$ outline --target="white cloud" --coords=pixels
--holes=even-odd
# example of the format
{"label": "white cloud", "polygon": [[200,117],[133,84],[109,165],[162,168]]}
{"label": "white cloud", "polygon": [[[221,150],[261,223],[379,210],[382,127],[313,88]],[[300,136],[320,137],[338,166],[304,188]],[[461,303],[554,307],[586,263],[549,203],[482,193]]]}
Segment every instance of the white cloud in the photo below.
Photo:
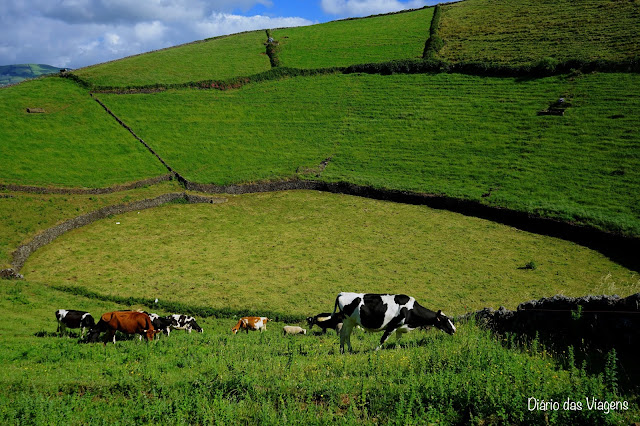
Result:
{"label": "white cloud", "polygon": [[220,13],[214,13],[208,19],[196,24],[195,27],[200,37],[204,38],[219,35],[236,33],[246,31],[273,28],[301,26],[314,24],[310,21],[302,18],[273,18],[261,15],[249,16],[245,16]]}
{"label": "white cloud", "polygon": [[437,1],[415,0],[404,1],[394,0],[321,0],[321,7],[325,13],[341,16],[363,16],[397,11],[407,9],[419,8],[431,4],[435,4]]}
{"label": "white cloud", "polygon": [[313,22],[300,18],[291,17],[243,16],[231,13],[235,10],[245,11],[256,5],[271,6],[273,0],[147,0],[141,1],[121,0],[5,0],[0,15],[0,27],[5,35],[0,40],[0,65],[20,63],[42,63],[60,67],[76,68],[215,36],[257,29],[290,26],[308,25]]}

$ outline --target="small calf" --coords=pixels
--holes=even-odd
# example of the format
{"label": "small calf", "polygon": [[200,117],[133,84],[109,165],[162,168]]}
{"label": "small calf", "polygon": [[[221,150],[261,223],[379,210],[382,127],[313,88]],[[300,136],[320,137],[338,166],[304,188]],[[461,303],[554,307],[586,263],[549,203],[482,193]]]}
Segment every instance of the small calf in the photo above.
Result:
{"label": "small calf", "polygon": [[317,325],[322,329],[323,335],[329,327],[331,329],[336,329],[338,325],[342,323],[344,316],[341,312],[333,314],[331,313],[323,313],[307,318],[307,322],[310,330],[315,325]]}
{"label": "small calf", "polygon": [[307,330],[302,328],[298,326],[284,326],[283,329],[283,334],[286,335],[296,335],[300,334],[305,335]]}

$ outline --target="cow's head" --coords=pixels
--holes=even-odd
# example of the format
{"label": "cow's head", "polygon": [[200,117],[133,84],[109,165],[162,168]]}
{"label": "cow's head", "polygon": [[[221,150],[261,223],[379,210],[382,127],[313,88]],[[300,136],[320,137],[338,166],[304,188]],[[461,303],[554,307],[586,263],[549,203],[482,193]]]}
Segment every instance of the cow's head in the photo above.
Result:
{"label": "cow's head", "polygon": [[450,318],[445,315],[440,309],[436,314],[436,318],[434,326],[447,333],[452,335],[456,332],[456,328]]}
{"label": "cow's head", "polygon": [[90,343],[94,343],[98,341],[100,334],[101,331],[95,327],[92,327],[86,335],[85,342]]}
{"label": "cow's head", "polygon": [[197,323],[194,318],[191,318],[188,324],[191,329],[201,333],[203,332],[203,330]]}

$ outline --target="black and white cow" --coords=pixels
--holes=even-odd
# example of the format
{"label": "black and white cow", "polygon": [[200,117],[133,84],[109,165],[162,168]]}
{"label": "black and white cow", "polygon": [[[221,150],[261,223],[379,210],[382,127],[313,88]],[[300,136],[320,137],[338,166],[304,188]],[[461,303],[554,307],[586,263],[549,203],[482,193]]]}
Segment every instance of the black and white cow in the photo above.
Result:
{"label": "black and white cow", "polygon": [[[161,331],[168,336],[172,327],[177,327],[178,325],[177,321],[175,320],[173,316],[160,317],[160,316],[154,313],[150,313],[149,316],[155,329]],[[155,338],[159,338],[160,334],[158,332]]]}
{"label": "black and white cow", "polygon": [[376,350],[380,348],[394,331],[398,339],[402,334],[421,327],[434,326],[451,335],[455,333],[456,329],[451,320],[440,311],[434,312],[423,307],[412,297],[404,295],[351,293],[341,292],[336,299],[334,313],[338,308],[345,316],[340,336],[340,350],[343,354],[345,340],[351,353],[351,347],[350,336],[354,326],[359,325],[368,331],[385,331]]}
{"label": "black and white cow", "polygon": [[174,322],[170,327],[173,329],[180,329],[188,331],[190,334],[192,330],[203,333],[203,329],[197,324],[196,320],[192,317],[187,316],[183,315],[175,314],[170,316],[166,318],[173,318]]}
{"label": "black and white cow", "polygon": [[322,313],[311,317],[306,318],[310,331],[314,325],[318,325],[322,330],[323,335],[328,328],[331,329],[337,330],[338,324],[342,323],[344,316],[340,313],[335,314],[329,313]]}
{"label": "black and white cow", "polygon": [[55,313],[58,324],[57,332],[62,335],[65,334],[67,328],[72,329],[81,329],[81,336],[83,336],[86,328],[92,328],[95,324],[94,318],[92,317],[90,313],[84,311],[59,309]]}

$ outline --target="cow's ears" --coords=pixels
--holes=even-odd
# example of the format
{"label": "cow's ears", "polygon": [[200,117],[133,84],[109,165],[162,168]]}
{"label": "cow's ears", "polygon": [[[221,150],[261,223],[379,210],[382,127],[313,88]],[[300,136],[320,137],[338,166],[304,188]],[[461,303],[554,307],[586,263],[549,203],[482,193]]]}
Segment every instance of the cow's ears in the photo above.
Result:
{"label": "cow's ears", "polygon": [[440,317],[442,316],[442,311],[440,310],[437,311],[437,316]]}

